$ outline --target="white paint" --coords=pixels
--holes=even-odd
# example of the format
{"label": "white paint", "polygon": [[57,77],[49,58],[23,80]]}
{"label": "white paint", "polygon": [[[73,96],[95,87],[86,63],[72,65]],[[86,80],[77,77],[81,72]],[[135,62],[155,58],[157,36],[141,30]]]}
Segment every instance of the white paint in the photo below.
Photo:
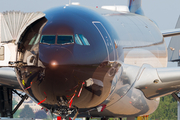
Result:
{"label": "white paint", "polygon": [[100,8],[109,10],[113,11],[124,12],[129,12],[129,8],[126,6],[103,6]]}
{"label": "white paint", "polygon": [[0,29],[1,29],[0,33],[1,33],[0,35],[1,41],[9,41],[16,40],[16,44],[18,42],[19,38],[26,28],[31,24],[37,20],[45,16],[45,14],[41,12],[27,13],[20,12],[14,11],[8,11],[10,12],[5,12],[2,14],[1,15],[1,21],[0,19],[1,24]]}
{"label": "white paint", "polygon": [[4,60],[2,60],[4,61],[0,60],[0,66],[8,66],[9,64],[8,63],[10,59],[11,54],[7,44],[4,44],[0,43],[0,45],[4,47],[4,53],[5,51],[4,56]]}
{"label": "white paint", "polygon": [[4,48],[4,53],[5,51],[4,56],[4,60],[0,60],[0,66],[13,66],[8,64],[10,63],[8,62],[15,62],[16,60],[17,49],[17,45],[16,45],[13,43],[6,44],[0,43],[0,46],[3,46]]}
{"label": "white paint", "polygon": [[1,42],[1,21],[2,13],[0,13],[0,44]]}
{"label": "white paint", "polygon": [[70,4],[75,5],[80,5],[80,3],[78,2],[73,2]]}

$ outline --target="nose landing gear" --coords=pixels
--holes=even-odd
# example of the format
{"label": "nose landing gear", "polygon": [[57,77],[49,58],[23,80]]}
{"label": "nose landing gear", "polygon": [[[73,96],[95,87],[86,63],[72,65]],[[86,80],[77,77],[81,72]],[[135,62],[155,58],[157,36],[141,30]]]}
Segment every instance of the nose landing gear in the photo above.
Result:
{"label": "nose landing gear", "polygon": [[78,108],[74,106],[73,107],[69,107],[68,104],[68,99],[67,101],[66,97],[62,96],[63,97],[58,97],[57,100],[58,100],[57,105],[59,106],[55,106],[57,107],[51,109],[52,116],[54,112],[55,114],[59,115],[57,118],[57,120],[70,120],[72,119],[68,116],[76,115],[73,117],[76,118],[78,114]]}

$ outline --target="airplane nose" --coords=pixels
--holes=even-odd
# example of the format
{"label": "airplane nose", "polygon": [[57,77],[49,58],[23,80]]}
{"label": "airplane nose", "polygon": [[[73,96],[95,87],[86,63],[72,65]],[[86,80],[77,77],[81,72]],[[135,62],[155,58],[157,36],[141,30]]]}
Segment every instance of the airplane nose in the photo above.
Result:
{"label": "airplane nose", "polygon": [[74,91],[74,87],[78,86],[79,80],[75,80],[74,76],[75,74],[73,63],[72,65],[73,57],[72,46],[70,45],[58,45],[50,45],[40,44],[39,47],[39,59],[42,63],[44,70],[43,82],[40,84],[39,84],[38,88],[40,91],[40,93],[43,93],[44,90],[47,93],[48,101],[51,101],[51,103],[54,99],[57,100],[56,98],[65,97],[68,95],[69,97]]}
{"label": "airplane nose", "polygon": [[53,67],[61,65],[67,65],[72,63],[73,59],[73,54],[69,48],[60,46],[53,45],[47,46],[49,45],[40,45],[39,50],[39,58],[41,62],[42,62],[44,66],[49,67],[47,66],[52,67]]}

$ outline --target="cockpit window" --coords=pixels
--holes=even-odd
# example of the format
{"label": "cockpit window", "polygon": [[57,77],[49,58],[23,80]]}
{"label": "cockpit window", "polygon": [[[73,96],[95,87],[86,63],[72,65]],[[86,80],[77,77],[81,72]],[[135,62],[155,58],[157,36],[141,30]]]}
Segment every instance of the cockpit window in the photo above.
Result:
{"label": "cockpit window", "polygon": [[40,43],[54,44],[55,44],[56,36],[54,35],[42,35]]}
{"label": "cockpit window", "polygon": [[87,39],[81,34],[79,34],[79,36],[84,45],[90,45]]}
{"label": "cockpit window", "polygon": [[63,44],[74,43],[73,38],[73,36],[71,35],[58,35],[57,42],[57,44]]}
{"label": "cockpit window", "polygon": [[75,35],[75,42],[80,45],[83,45],[78,35],[76,33]]}

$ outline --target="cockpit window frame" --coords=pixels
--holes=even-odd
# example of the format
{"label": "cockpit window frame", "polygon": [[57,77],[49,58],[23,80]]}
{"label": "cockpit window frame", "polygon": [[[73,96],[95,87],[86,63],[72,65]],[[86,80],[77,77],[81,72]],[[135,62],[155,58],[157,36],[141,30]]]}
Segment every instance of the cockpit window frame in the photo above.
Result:
{"label": "cockpit window frame", "polygon": [[[74,44],[75,43],[74,39],[74,35],[57,35],[56,38],[56,44],[59,45]],[[71,36],[73,41],[73,42],[61,44],[58,44],[58,37],[61,36]]]}
{"label": "cockpit window frame", "polygon": [[[56,44],[57,36],[58,35],[50,35],[46,34],[48,35],[44,34],[46,35],[41,35],[40,43],[42,44],[55,45]],[[41,42],[43,36],[55,36],[55,40],[54,44],[52,44]]]}
{"label": "cockpit window frame", "polygon": [[[40,38],[41,38],[39,43],[41,44],[54,45],[64,45],[75,44],[75,43],[79,45],[86,46],[90,46],[90,44],[88,40],[83,34],[78,34],[70,35],[66,34],[68,35],[63,35],[55,34],[57,35],[48,34],[44,34],[40,36]],[[60,44],[58,44],[58,37],[61,36],[71,36],[72,38],[72,42]],[[42,40],[43,35],[44,36],[55,36],[55,40],[54,44],[47,43],[41,42]],[[38,38],[39,37],[37,34],[36,38]]]}
{"label": "cockpit window frame", "polygon": [[80,45],[84,45],[83,44],[81,40],[78,35],[79,34],[75,34],[74,36],[76,44]]}
{"label": "cockpit window frame", "polygon": [[83,44],[83,45],[88,46],[90,46],[90,44],[86,37],[82,34],[78,34],[79,37]]}

